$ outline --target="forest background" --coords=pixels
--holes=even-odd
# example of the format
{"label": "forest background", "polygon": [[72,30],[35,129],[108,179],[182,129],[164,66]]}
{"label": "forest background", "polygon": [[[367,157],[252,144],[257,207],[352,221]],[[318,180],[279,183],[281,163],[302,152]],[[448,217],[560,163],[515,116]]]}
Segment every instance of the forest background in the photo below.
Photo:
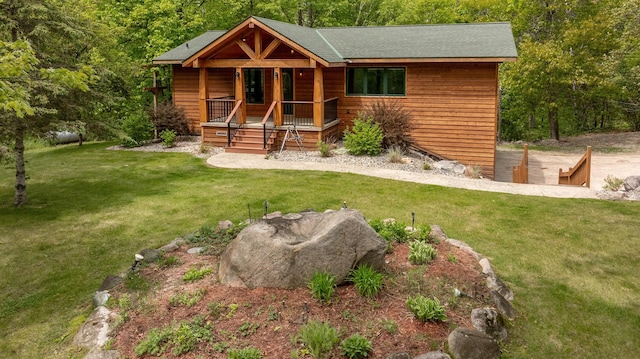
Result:
{"label": "forest background", "polygon": [[[501,95],[500,138],[504,140],[531,140],[563,137],[590,131],[640,131],[640,0],[306,0],[0,0],[0,144],[5,143],[4,150],[0,150],[0,159],[14,147],[18,136],[37,136],[53,129],[80,129],[89,138],[116,138],[124,121],[143,116],[152,99],[152,94],[142,89],[152,85],[152,72],[157,69],[164,84],[170,83],[169,67],[149,67],[153,58],[207,30],[230,28],[252,15],[313,27],[489,22],[510,21],[520,57],[517,62],[502,64],[500,72]],[[171,91],[165,91],[164,96],[169,100]]]}

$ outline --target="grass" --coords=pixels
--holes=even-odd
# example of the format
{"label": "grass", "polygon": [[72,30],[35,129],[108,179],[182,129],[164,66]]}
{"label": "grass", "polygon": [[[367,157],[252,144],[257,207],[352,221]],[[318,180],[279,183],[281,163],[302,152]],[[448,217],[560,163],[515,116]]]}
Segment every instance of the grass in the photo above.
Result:
{"label": "grass", "polygon": [[73,145],[30,150],[26,153],[29,203],[21,209],[13,209],[14,170],[0,167],[0,352],[4,358],[81,358],[86,353],[71,345],[77,318],[91,314],[91,297],[106,275],[120,273],[131,265],[133,254],[146,247],[157,247],[206,225],[213,226],[220,220],[229,219],[236,223],[247,217],[247,203],[251,206],[254,219],[267,199],[272,211],[292,212],[310,208],[320,211],[339,208],[344,200],[370,218],[392,217],[408,223],[412,211],[425,223],[439,224],[450,237],[463,240],[491,259],[495,271],[513,288],[518,317],[510,331],[511,338],[504,348],[503,358],[633,358],[640,350],[636,332],[640,325],[640,278],[635,274],[640,250],[640,203],[530,197],[429,186],[340,173],[251,170],[232,170],[209,168],[202,161],[187,154],[106,151],[104,143],[88,143],[81,147]]}

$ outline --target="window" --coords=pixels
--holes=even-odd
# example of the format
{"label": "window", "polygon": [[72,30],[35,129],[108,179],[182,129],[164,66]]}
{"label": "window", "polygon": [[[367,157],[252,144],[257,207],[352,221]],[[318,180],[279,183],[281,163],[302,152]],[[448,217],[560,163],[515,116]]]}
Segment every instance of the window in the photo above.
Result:
{"label": "window", "polygon": [[248,68],[244,69],[245,91],[245,97],[248,104],[264,104],[264,74],[263,69]]}
{"label": "window", "polygon": [[347,87],[346,89],[347,95],[374,96],[386,95],[389,96],[403,96],[406,94],[405,83],[405,68],[347,68],[346,72],[347,80]]}

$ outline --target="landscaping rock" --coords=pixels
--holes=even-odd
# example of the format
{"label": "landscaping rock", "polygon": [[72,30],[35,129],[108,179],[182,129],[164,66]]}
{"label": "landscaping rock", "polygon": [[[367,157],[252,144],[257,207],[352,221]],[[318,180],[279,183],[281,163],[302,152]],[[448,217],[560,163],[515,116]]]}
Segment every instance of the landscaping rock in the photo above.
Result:
{"label": "landscaping rock", "polygon": [[471,317],[471,322],[474,328],[481,332],[489,335],[495,339],[503,342],[507,337],[508,334],[501,316],[497,312],[494,308],[477,308],[472,310]]}
{"label": "landscaping rock", "polygon": [[88,348],[101,347],[105,344],[108,338],[109,324],[108,324],[110,312],[106,307],[102,306],[96,308],[84,323],[74,337],[74,344]]}
{"label": "landscaping rock", "polygon": [[228,230],[233,227],[233,222],[232,222],[229,220],[219,221],[217,228],[219,230]]}
{"label": "landscaping rock", "polygon": [[118,359],[119,357],[119,353],[115,350],[103,350],[99,348],[94,348],[83,358],[86,359]]}
{"label": "landscaping rock", "polygon": [[402,352],[396,352],[398,353],[393,353],[389,354],[384,358],[386,359],[411,359],[411,357],[408,353]]}
{"label": "landscaping rock", "polygon": [[440,170],[453,172],[454,168],[458,163],[454,161],[445,160],[441,160],[441,161],[434,162],[432,166],[434,169],[438,169]]}
{"label": "landscaping rock", "polygon": [[640,176],[630,176],[624,179],[624,187],[625,191],[632,191],[638,188],[640,188]]}
{"label": "landscaping rock", "polygon": [[448,238],[447,237],[443,230],[440,226],[436,225],[431,225],[431,230],[429,234],[429,237],[435,240],[440,241],[444,241]]}
{"label": "landscaping rock", "polygon": [[422,354],[414,358],[415,359],[451,359],[451,357],[447,354],[440,351],[434,351],[423,354]]}
{"label": "landscaping rock", "polygon": [[98,291],[106,291],[111,289],[122,283],[122,277],[114,275],[107,275],[98,289]]}
{"label": "landscaping rock", "polygon": [[510,320],[515,319],[515,315],[513,307],[510,302],[506,299],[496,290],[491,290],[490,294],[499,313],[503,314]]}
{"label": "landscaping rock", "polygon": [[304,213],[297,219],[276,218],[257,222],[245,228],[227,248],[221,257],[219,273],[221,283],[235,287],[280,287],[284,288],[305,287],[313,272],[325,270],[336,277],[336,283],[341,284],[346,280],[351,270],[361,264],[369,264],[379,271],[383,267],[387,243],[371,227],[360,212],[353,210],[345,210],[327,213]]}
{"label": "landscaping rock", "polygon": [[201,253],[204,249],[203,247],[192,247],[194,248],[189,248],[187,251],[188,254],[197,254]]}
{"label": "landscaping rock", "polygon": [[178,249],[179,247],[176,243],[172,242],[168,244],[159,248],[159,252],[160,251],[163,253],[169,253],[174,251]]}
{"label": "landscaping rock", "polygon": [[458,327],[448,336],[448,342],[449,350],[454,359],[500,359],[500,349],[498,343],[490,336],[477,330]]}
{"label": "landscaping rock", "polygon": [[100,291],[100,290],[95,292],[93,300],[93,303],[95,307],[105,306],[110,296],[109,292],[108,290],[104,290]]}
{"label": "landscaping rock", "polygon": [[158,260],[161,254],[162,253],[158,250],[147,248],[146,248],[139,252],[144,258],[143,263],[150,264],[148,263],[153,263]]}
{"label": "landscaping rock", "polygon": [[263,219],[272,219],[282,217],[282,213],[280,211],[276,211],[277,212],[268,213],[265,217],[264,215]]}
{"label": "landscaping rock", "polygon": [[510,288],[503,282],[494,274],[487,276],[487,286],[490,290],[494,290],[498,292],[505,300],[511,301],[514,299],[514,295]]}
{"label": "landscaping rock", "polygon": [[453,169],[453,172],[459,175],[462,175],[466,173],[466,166],[465,166],[461,164],[456,164]]}

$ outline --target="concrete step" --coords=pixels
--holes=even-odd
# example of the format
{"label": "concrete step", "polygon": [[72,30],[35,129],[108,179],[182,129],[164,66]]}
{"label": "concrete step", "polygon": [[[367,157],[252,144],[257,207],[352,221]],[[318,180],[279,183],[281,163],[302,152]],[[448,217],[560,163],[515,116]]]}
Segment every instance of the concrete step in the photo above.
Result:
{"label": "concrete step", "polygon": [[226,147],[225,150],[226,153],[235,153],[256,154],[260,154],[264,155],[268,154],[268,150],[266,149],[260,148],[256,148],[240,146],[234,146],[230,147]]}

